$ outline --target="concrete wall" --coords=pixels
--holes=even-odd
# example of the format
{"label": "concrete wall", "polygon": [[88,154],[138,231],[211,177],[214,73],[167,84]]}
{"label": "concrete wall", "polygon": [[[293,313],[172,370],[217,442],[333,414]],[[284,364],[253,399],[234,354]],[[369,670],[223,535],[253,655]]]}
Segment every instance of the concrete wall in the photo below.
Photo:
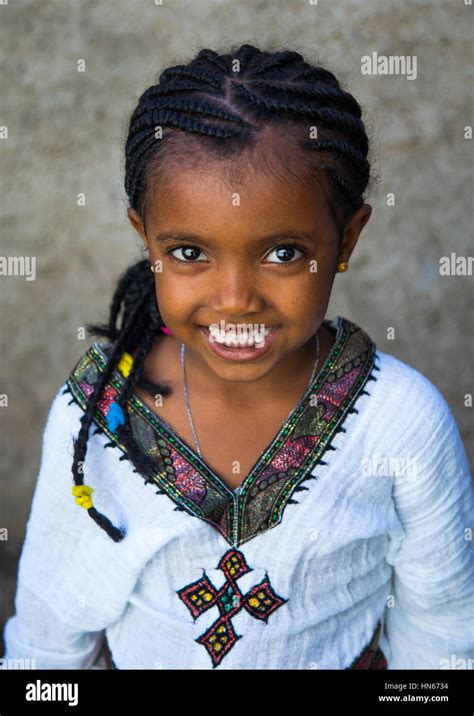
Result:
{"label": "concrete wall", "polygon": [[[77,329],[90,321],[105,320],[113,287],[122,268],[142,257],[140,240],[127,222],[122,167],[126,124],[141,92],[154,81],[165,66],[187,61],[202,47],[220,49],[231,43],[251,42],[265,48],[287,46],[330,68],[361,103],[373,148],[374,172],[380,179],[368,199],[375,211],[359,242],[348,273],[337,276],[329,316],[346,315],[367,330],[381,349],[411,364],[433,381],[445,395],[457,420],[470,457],[474,455],[472,408],[464,407],[464,396],[472,391],[472,276],[439,276],[439,256],[468,255],[473,225],[471,144],[463,129],[472,122],[471,30],[472,8],[454,0],[321,0],[314,6],[307,0],[176,1],[92,2],[40,0],[0,6],[1,97],[0,126],[8,126],[8,138],[0,141],[2,256],[37,257],[36,281],[19,276],[1,276],[2,393],[8,394],[8,407],[1,410],[1,437],[0,528],[8,528],[8,538],[0,543],[0,629],[12,610],[18,559],[39,463],[41,435],[50,401],[87,344],[77,339]],[[375,52],[389,56],[417,56],[417,77],[361,74],[361,57]],[[86,192],[86,207],[77,207],[77,193]],[[77,73],[76,62],[86,60],[86,73]],[[387,340],[387,328],[396,327],[395,340]],[[387,194],[394,192],[395,206],[387,205]]]}

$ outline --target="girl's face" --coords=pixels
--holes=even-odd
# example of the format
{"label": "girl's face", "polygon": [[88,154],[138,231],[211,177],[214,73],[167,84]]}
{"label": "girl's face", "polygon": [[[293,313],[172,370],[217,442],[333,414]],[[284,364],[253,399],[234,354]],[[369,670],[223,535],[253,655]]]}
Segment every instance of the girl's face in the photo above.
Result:
{"label": "girl's face", "polygon": [[[163,321],[178,341],[186,345],[188,359],[202,370],[224,381],[253,382],[276,370],[275,376],[283,378],[286,372],[301,366],[305,357],[314,356],[314,336],[325,316],[338,262],[348,261],[361,230],[370,217],[371,209],[367,204],[360,208],[347,227],[341,242],[325,199],[313,186],[251,170],[238,185],[232,187],[222,172],[222,163],[207,163],[205,171],[183,167],[171,182],[165,181],[166,193],[160,193],[159,186],[150,204],[151,208],[146,217],[146,231],[134,209],[128,209],[129,219],[149,250],[150,261],[158,269],[155,274],[157,300]],[[212,350],[207,337],[199,326],[242,324],[276,329],[270,347],[255,359],[244,361],[226,359]]]}

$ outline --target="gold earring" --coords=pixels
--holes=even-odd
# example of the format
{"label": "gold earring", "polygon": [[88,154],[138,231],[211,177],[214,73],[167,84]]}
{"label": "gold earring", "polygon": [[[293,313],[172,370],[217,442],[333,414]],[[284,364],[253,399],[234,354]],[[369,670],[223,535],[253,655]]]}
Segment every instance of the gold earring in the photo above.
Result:
{"label": "gold earring", "polygon": [[348,262],[339,262],[337,268],[337,272],[344,272],[348,270],[348,266],[349,266]]}
{"label": "gold earring", "polygon": [[154,268],[152,264],[150,264],[150,268],[152,272],[154,272]]}

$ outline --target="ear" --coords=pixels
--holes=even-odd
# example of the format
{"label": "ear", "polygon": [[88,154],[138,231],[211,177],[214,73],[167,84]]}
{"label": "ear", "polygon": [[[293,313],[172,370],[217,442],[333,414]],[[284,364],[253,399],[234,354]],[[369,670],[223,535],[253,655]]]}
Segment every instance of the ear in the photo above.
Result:
{"label": "ear", "polygon": [[146,248],[148,247],[148,243],[144,227],[140,218],[136,211],[132,208],[128,206],[127,213],[130,222],[135,230],[141,238]]}
{"label": "ear", "polygon": [[369,220],[372,213],[372,207],[367,204],[363,204],[353,215],[343,231],[343,236],[340,247],[339,252],[338,262],[348,262],[351,255],[356,245],[362,230]]}

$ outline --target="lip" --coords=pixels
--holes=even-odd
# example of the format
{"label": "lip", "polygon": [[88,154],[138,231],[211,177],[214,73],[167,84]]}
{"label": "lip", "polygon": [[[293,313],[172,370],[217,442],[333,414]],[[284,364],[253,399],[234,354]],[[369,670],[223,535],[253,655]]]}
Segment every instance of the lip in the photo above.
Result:
{"label": "lip", "polygon": [[209,341],[209,332],[208,327],[198,326],[199,331],[203,337],[205,343],[214,354],[228,361],[241,362],[247,362],[257,360],[267,352],[273,343],[279,330],[279,327],[273,327],[270,332],[265,338],[264,346],[260,347],[234,347],[230,348],[222,344]]}

